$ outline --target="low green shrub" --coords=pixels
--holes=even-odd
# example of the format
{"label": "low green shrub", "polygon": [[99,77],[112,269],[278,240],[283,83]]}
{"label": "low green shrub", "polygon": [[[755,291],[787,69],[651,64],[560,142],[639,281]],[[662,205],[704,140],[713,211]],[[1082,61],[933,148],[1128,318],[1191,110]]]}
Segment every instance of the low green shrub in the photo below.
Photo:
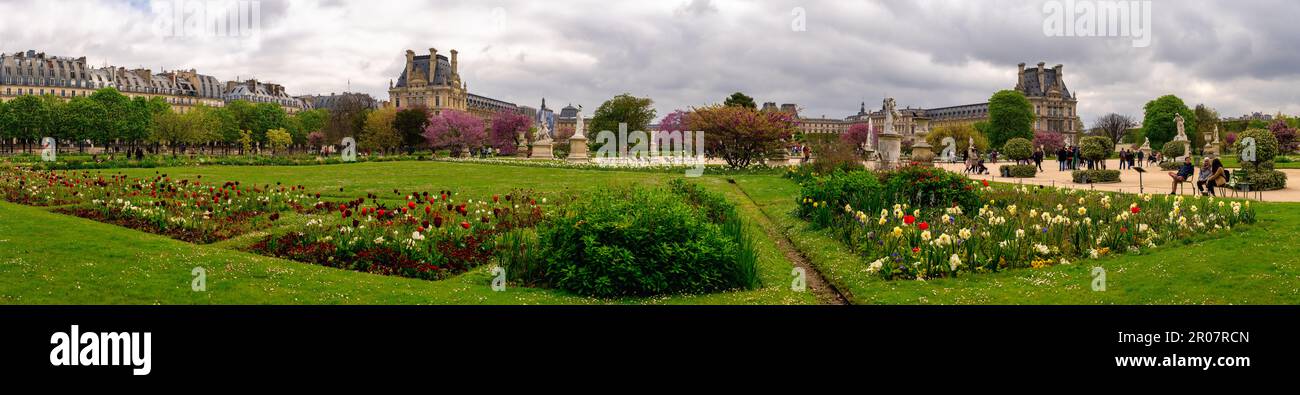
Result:
{"label": "low green shrub", "polygon": [[575,202],[539,231],[540,252],[545,262],[547,282],[553,286],[580,295],[599,297],[649,296],[671,294],[699,294],[738,289],[751,289],[757,286],[757,257],[750,240],[744,238],[743,227],[738,216],[732,215],[721,224],[712,222],[708,213],[735,209],[704,209],[716,201],[711,197],[704,197],[692,204],[692,198],[668,190],[629,186],[600,188],[586,198]]}
{"label": "low green shrub", "polygon": [[830,225],[837,209],[841,209],[847,205],[859,210],[874,212],[884,208],[888,202],[884,199],[883,187],[873,171],[850,171],[837,170],[828,175],[803,182],[800,200],[804,203],[818,203],[816,204],[799,204],[799,215],[822,227]]}
{"label": "low green shrub", "polygon": [[1188,149],[1190,145],[1187,141],[1172,141],[1165,144],[1161,151],[1162,155],[1167,158],[1174,159],[1190,153]]}
{"label": "low green shrub", "polygon": [[1004,165],[1000,167],[1000,171],[1005,177],[1022,178],[1034,178],[1037,173],[1037,165],[1028,164],[1026,165]]}
{"label": "low green shrub", "polygon": [[943,209],[959,206],[968,213],[983,205],[974,182],[963,175],[934,167],[922,166],[906,166],[895,170],[878,175],[884,187],[880,199],[890,204],[901,203],[920,209]]}
{"label": "low green shrub", "polygon": [[1284,189],[1286,187],[1287,177],[1285,173],[1280,171],[1274,170],[1274,163],[1271,161],[1266,161],[1258,164],[1258,165],[1248,162],[1241,163],[1241,175],[1246,181],[1251,183],[1252,190],[1260,190],[1267,191]]}
{"label": "low green shrub", "polygon": [[1113,183],[1120,182],[1120,171],[1116,170],[1107,170],[1095,169],[1093,170],[1084,170],[1074,171],[1072,174],[1073,183]]}

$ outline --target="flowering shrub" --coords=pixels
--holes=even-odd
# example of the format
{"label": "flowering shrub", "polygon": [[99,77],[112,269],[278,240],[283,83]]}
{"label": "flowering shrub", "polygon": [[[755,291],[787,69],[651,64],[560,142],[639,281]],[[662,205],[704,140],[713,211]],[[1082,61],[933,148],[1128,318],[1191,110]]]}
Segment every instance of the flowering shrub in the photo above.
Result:
{"label": "flowering shrub", "polygon": [[526,191],[517,191],[503,196],[495,195],[489,200],[460,200],[453,192],[443,191],[434,194],[424,193],[407,195],[403,204],[390,207],[373,194],[337,205],[328,217],[311,219],[304,229],[286,234],[269,236],[252,246],[253,251],[320,265],[385,275],[393,275],[432,280],[439,280],[488,263],[495,254],[495,237],[498,233],[518,228],[535,227],[544,217],[541,205]]}
{"label": "flowering shrub", "polygon": [[1014,268],[1039,268],[1117,253],[1134,253],[1166,243],[1229,231],[1234,227],[1255,222],[1255,215],[1249,201],[1244,202],[1199,197],[1131,195],[1049,188],[993,187],[985,191],[986,202],[977,210],[969,211],[957,206],[929,214],[906,204],[870,213],[848,206],[840,208],[835,217],[836,236],[866,259],[866,270],[887,279],[925,279],[957,276],[963,273],[993,272]]}

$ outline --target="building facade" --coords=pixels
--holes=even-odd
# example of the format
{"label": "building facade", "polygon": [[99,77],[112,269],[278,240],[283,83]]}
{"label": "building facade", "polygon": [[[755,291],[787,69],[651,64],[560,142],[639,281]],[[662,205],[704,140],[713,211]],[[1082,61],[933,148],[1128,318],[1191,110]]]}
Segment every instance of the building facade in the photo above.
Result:
{"label": "building facade", "polygon": [[378,101],[368,94],[362,93],[354,93],[346,92],[341,94],[317,95],[299,96],[295,98],[301,101],[304,109],[321,109],[331,111],[336,111],[339,107],[351,106],[369,109],[377,109],[381,106]]}
{"label": "building facade", "polygon": [[255,79],[250,79],[243,81],[230,81],[226,83],[225,98],[227,102],[242,100],[254,103],[270,103],[278,105],[291,115],[305,109],[305,104],[302,100],[289,95],[284,86],[278,84],[261,82]]}
{"label": "building facade", "polygon": [[11,54],[0,53],[0,100],[6,101],[22,95],[51,95],[64,98],[79,96],[89,96],[95,89],[91,81],[91,69],[87,66],[85,57],[76,58],[52,56],[30,51]]}
{"label": "building facade", "polygon": [[[1049,69],[1044,62],[1039,62],[1036,68],[1027,68],[1025,63],[1018,64],[1017,83],[1014,89],[1022,93],[1030,102],[1036,117],[1033,127],[1035,131],[1046,131],[1062,133],[1066,136],[1067,145],[1077,143],[1079,134],[1083,131],[1083,124],[1077,112],[1077,96],[1064,84],[1063,65],[1057,65]],[[969,125],[989,119],[989,104],[981,103],[931,109],[925,110],[934,128],[949,126]]]}
{"label": "building facade", "polygon": [[254,80],[224,83],[213,76],[200,74],[195,69],[168,71],[155,73],[148,69],[129,69],[121,67],[92,68],[88,66],[85,57],[74,58],[47,55],[31,50],[12,54],[0,54],[0,100],[6,101],[24,95],[49,95],[65,99],[89,96],[99,89],[114,88],[127,97],[162,98],[177,112],[184,113],[199,105],[221,107],[232,100],[246,100],[259,103],[275,103],[291,114],[304,108],[302,101],[289,96],[282,85],[261,83]]}
{"label": "building facade", "polygon": [[428,54],[417,56],[413,50],[406,50],[406,66],[395,83],[390,83],[390,103],[399,110],[416,107],[425,107],[433,114],[437,115],[446,110],[453,110],[471,113],[487,121],[498,111],[519,111],[519,107],[512,103],[469,93],[466,84],[462,81],[458,71],[458,50],[450,50],[450,58],[439,54],[437,49],[430,48]]}

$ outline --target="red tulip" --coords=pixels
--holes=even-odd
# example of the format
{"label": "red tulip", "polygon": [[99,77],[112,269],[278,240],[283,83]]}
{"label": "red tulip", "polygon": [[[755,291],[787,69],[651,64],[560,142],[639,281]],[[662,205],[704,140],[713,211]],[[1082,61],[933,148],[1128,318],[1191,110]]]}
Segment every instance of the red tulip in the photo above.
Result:
{"label": "red tulip", "polygon": [[919,227],[920,230],[924,231],[929,229],[929,224],[926,222],[921,222],[918,227]]}
{"label": "red tulip", "polygon": [[914,247],[912,250],[913,253],[915,254],[920,252],[920,248],[918,247]]}
{"label": "red tulip", "polygon": [[982,180],[982,183],[984,187],[989,187],[989,182],[986,180]]}
{"label": "red tulip", "polygon": [[493,199],[494,203],[499,203],[499,196],[497,195],[493,195]]}
{"label": "red tulip", "polygon": [[416,208],[416,204],[414,201],[410,201],[407,206],[411,209],[415,209]]}
{"label": "red tulip", "polygon": [[911,215],[907,215],[905,216],[904,217],[904,222],[905,224],[910,226],[911,225],[915,222],[915,217]]}
{"label": "red tulip", "polygon": [[460,224],[461,227],[465,229],[469,229],[471,226],[470,222],[464,221]]}
{"label": "red tulip", "polygon": [[1139,214],[1141,210],[1139,207],[1135,206],[1130,209],[1132,214]]}

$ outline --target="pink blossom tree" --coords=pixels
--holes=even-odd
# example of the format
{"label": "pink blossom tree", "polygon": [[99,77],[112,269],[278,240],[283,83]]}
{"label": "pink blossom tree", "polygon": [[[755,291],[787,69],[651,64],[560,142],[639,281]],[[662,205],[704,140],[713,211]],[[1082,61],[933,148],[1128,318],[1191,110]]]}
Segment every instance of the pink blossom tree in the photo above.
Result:
{"label": "pink blossom tree", "polygon": [[871,129],[867,124],[861,123],[851,125],[848,130],[840,136],[842,143],[856,148],[856,150],[861,151],[864,144],[868,143],[872,137],[872,133]]}
{"label": "pink blossom tree", "polygon": [[665,132],[686,131],[687,126],[686,119],[688,113],[681,110],[675,110],[663,118],[659,124],[658,131]]}
{"label": "pink blossom tree", "polygon": [[443,110],[441,114],[429,116],[429,124],[425,129],[424,136],[433,149],[450,149],[453,156],[458,156],[465,151],[482,147],[487,139],[487,133],[482,120],[471,114],[464,112],[452,110]]}
{"label": "pink blossom tree", "polygon": [[1056,151],[1065,146],[1065,140],[1064,135],[1058,132],[1044,131],[1040,130],[1035,132],[1033,143],[1035,149],[1042,147],[1046,153],[1051,153]]}
{"label": "pink blossom tree", "polygon": [[520,113],[511,111],[499,111],[493,116],[491,128],[490,145],[504,155],[514,155],[517,151],[518,145],[525,142],[519,141],[519,134],[524,133],[526,141],[531,141],[533,137],[532,128],[532,120]]}

